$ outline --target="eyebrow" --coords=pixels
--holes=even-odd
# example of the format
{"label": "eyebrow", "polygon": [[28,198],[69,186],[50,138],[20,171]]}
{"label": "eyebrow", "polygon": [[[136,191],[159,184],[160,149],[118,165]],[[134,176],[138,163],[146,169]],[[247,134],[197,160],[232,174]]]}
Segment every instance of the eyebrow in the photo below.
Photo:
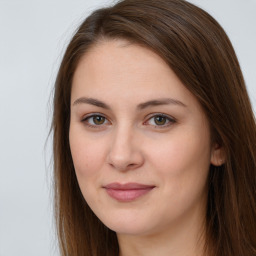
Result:
{"label": "eyebrow", "polygon": [[96,106],[102,108],[106,109],[110,109],[110,106],[109,106],[105,103],[99,100],[93,98],[89,98],[83,97],[82,98],[78,98],[78,99],[74,101],[73,106],[80,104],[88,104]]}
{"label": "eyebrow", "polygon": [[144,103],[139,104],[137,107],[139,110],[142,110],[148,107],[152,106],[167,105],[171,104],[172,105],[176,105],[184,107],[188,107],[185,104],[178,100],[170,98],[165,98],[161,99],[151,100]]}
{"label": "eyebrow", "polygon": [[[170,98],[163,98],[161,99],[156,99],[152,100],[142,103],[140,103],[137,107],[138,110],[142,110],[148,107],[153,106],[167,105],[171,104],[172,105],[176,105],[184,107],[188,107],[185,104],[178,100]],[[111,108],[108,104],[104,103],[104,102],[94,98],[81,97],[74,101],[73,106],[81,104],[88,104],[96,106],[102,108],[110,110]]]}

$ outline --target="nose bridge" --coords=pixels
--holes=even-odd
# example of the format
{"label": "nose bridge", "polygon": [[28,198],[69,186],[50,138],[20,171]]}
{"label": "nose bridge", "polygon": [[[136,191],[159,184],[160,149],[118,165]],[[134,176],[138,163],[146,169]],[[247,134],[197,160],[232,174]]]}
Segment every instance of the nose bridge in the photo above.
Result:
{"label": "nose bridge", "polygon": [[112,147],[115,148],[126,149],[126,150],[130,148],[132,144],[132,139],[133,141],[134,133],[132,136],[132,127],[129,126],[124,124],[121,124],[117,126],[113,135],[113,138],[112,143],[113,141]]}
{"label": "nose bridge", "polygon": [[110,165],[119,170],[124,171],[135,168],[139,166],[143,163],[143,159],[141,151],[136,139],[136,132],[134,128],[130,125],[125,122],[115,127],[112,136],[108,159]]}

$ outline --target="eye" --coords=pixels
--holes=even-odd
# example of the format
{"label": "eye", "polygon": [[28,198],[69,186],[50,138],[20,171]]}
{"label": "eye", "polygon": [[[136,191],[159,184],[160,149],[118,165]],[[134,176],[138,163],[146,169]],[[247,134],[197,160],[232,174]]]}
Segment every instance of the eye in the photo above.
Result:
{"label": "eye", "polygon": [[82,122],[86,124],[86,125],[90,127],[97,128],[97,126],[101,126],[104,125],[109,124],[109,122],[106,117],[103,116],[99,114],[92,114],[94,115],[87,116],[82,119]]}
{"label": "eye", "polygon": [[146,121],[146,125],[151,125],[156,127],[163,128],[168,126],[176,122],[174,118],[172,118],[169,116],[162,114],[155,114],[155,115],[151,117],[151,118]]}

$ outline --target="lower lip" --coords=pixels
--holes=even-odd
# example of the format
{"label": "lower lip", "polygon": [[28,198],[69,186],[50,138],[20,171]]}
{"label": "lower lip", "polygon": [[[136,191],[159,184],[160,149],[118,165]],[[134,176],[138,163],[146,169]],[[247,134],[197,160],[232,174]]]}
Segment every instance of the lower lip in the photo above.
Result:
{"label": "lower lip", "polygon": [[123,190],[106,188],[106,190],[109,196],[119,201],[123,202],[127,202],[135,200],[140,197],[150,192],[153,188],[154,187],[149,187],[151,188],[135,189],[131,189]]}

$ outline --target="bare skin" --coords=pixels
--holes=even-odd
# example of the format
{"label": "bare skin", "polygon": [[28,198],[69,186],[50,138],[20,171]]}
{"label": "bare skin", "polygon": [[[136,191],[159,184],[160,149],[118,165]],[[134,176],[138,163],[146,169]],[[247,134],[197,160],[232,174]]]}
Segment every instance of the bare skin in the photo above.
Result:
{"label": "bare skin", "polygon": [[[70,146],[76,173],[81,190],[86,201],[93,211],[104,224],[117,233],[120,250],[120,256],[149,256],[153,255],[170,256],[199,256],[203,254],[207,185],[207,177],[210,164],[220,165],[223,157],[222,150],[216,143],[212,143],[208,120],[196,98],[189,92],[175,74],[161,58],[150,50],[143,47],[120,40],[114,41],[104,41],[97,44],[83,57],[78,66],[73,79],[71,99],[70,140]],[[150,187],[145,193],[138,196],[137,191],[123,191],[107,188],[114,183],[121,186],[134,183]]]}

